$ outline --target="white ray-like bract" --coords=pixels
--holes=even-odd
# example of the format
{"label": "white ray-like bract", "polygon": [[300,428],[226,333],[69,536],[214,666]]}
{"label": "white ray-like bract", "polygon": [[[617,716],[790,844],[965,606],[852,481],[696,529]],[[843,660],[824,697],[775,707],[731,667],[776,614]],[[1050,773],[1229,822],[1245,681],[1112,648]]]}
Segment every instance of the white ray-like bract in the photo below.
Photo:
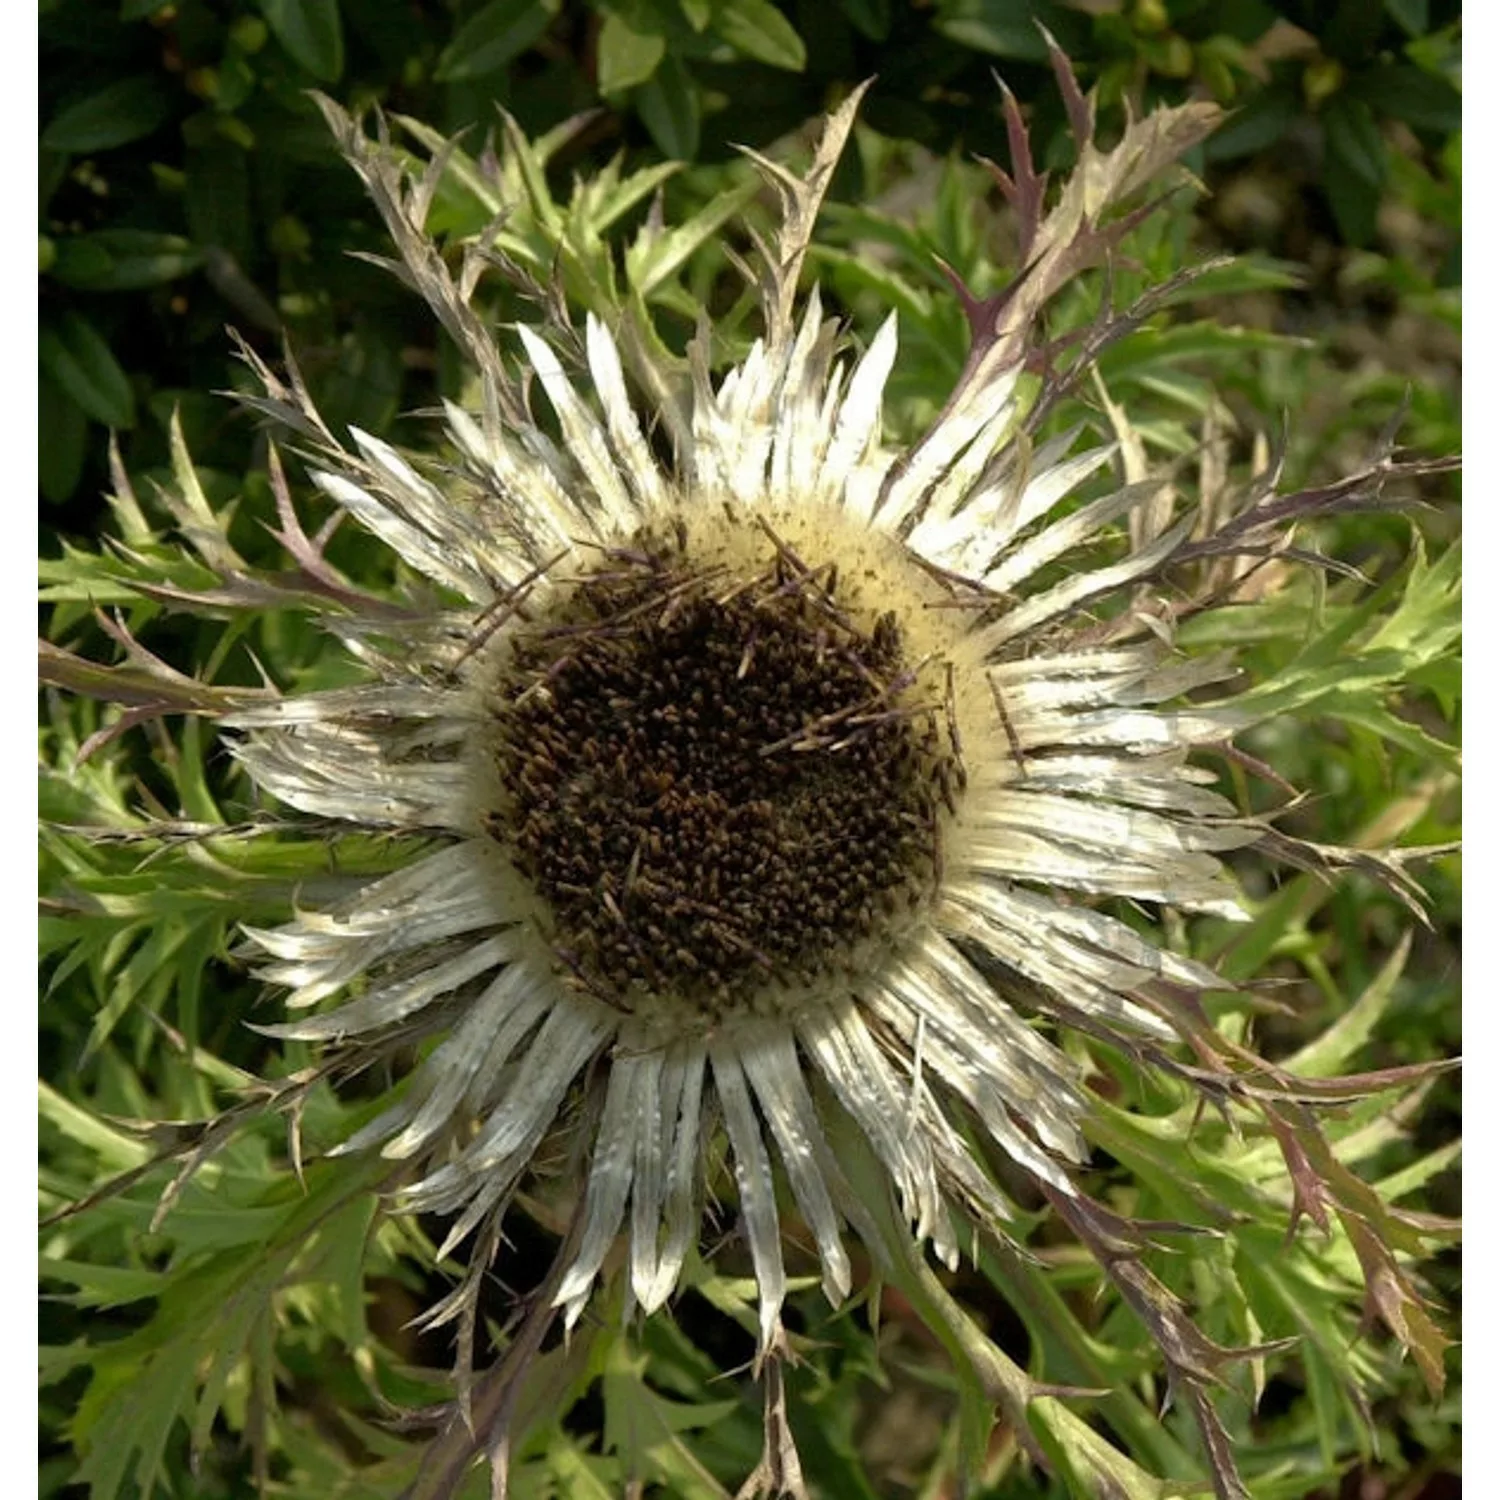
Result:
{"label": "white ray-like bract", "polygon": [[[1191,106],[1134,126],[1112,154],[1084,143],[1084,165],[1051,217],[1033,227],[1031,265],[1006,296],[972,310],[976,346],[952,399],[914,448],[897,451],[882,438],[884,392],[900,352],[894,314],[853,354],[813,288],[796,314],[797,276],[823,190],[853,122],[856,96],[828,121],[807,178],[772,169],[785,217],[761,281],[765,328],[736,366],[716,375],[701,339],[679,367],[653,367],[646,340],[589,312],[578,335],[543,323],[491,334],[426,241],[417,197],[392,156],[334,109],[329,117],[390,226],[408,273],[481,376],[477,407],[446,406],[447,466],[426,465],[365,434],[317,450],[317,486],[445,597],[441,614],[392,644],[395,627],[346,628],[384,668],[368,684],[257,705],[230,719],[241,764],[264,792],[308,814],[427,840],[411,864],[333,908],[251,936],[299,1015],[272,1034],[353,1046],[429,1010],[443,1033],[393,1105],[344,1146],[415,1163],[400,1206],[454,1217],[448,1248],[504,1207],[559,1118],[591,1121],[571,1252],[554,1294],[571,1322],[612,1263],[647,1313],[671,1296],[697,1232],[706,1145],[723,1128],[759,1303],[762,1348],[775,1340],[787,1281],[781,1215],[796,1211],[836,1302],[855,1281],[846,1241],[867,1222],[829,1143],[830,1112],[863,1138],[914,1235],[951,1262],[976,1204],[994,1231],[1012,1210],[976,1145],[982,1140],[1031,1179],[1065,1195],[1088,1152],[1083,1068],[1055,1039],[1060,1026],[1166,1046],[1178,1035],[1153,986],[1210,987],[1216,977],[1091,904],[1111,898],[1234,917],[1239,905],[1218,856],[1254,838],[1187,756],[1236,728],[1232,714],[1179,701],[1225,675],[1224,662],[1187,660],[1136,626],[1104,632],[1084,610],[1142,587],[1185,540],[1188,520],[1098,561],[1133,512],[1158,503],[1166,481],[1105,484],[1118,444],[1075,449],[1080,431],[1032,444],[1022,364],[1037,310],[1107,239],[1108,214],[1206,129],[1211,115]],[[786,591],[812,587],[860,646],[898,630],[902,658],[869,707],[843,708],[756,752],[821,756],[831,778],[866,725],[925,713],[945,751],[920,750],[936,776],[925,894],[896,917],[864,912],[858,938],[784,963],[726,918],[715,887],[671,896],[743,957],[723,990],[617,979],[585,951],[501,823],[528,794],[502,788],[506,737],[527,702],[548,702],[570,659],[558,645],[523,694],[506,677],[540,621],[565,641],[577,587],[613,567],[658,568],[661,539],[674,534],[688,581],[651,598],[652,621],[682,604],[724,612],[772,566]],[[672,887],[643,838],[623,872],[602,866],[590,896],[636,945],[652,945],[652,894]],[[734,681],[755,680],[760,639],[749,631]],[[602,773],[562,767],[568,796]],[[605,622],[618,640],[641,610]],[[667,956],[692,970],[703,952]],[[1087,547],[1088,566],[1058,568]]]}

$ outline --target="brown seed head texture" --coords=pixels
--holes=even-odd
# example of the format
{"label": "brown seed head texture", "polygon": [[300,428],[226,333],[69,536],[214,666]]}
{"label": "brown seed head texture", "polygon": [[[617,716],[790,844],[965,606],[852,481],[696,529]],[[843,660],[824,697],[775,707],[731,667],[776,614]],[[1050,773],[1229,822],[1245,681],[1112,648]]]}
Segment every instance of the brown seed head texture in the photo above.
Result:
{"label": "brown seed head texture", "polygon": [[934,885],[941,803],[954,779],[955,749],[945,732],[941,694],[924,696],[903,654],[900,628],[889,613],[864,630],[840,607],[832,571],[811,572],[778,538],[760,573],[743,578],[693,562],[681,537],[642,536],[563,588],[543,617],[515,633],[497,692],[497,766],[504,804],[487,825],[551,910],[554,951],[579,982],[619,1009],[632,1010],[634,995],[675,996],[708,1017],[739,1008],[770,987],[811,987],[900,912],[925,900]]}

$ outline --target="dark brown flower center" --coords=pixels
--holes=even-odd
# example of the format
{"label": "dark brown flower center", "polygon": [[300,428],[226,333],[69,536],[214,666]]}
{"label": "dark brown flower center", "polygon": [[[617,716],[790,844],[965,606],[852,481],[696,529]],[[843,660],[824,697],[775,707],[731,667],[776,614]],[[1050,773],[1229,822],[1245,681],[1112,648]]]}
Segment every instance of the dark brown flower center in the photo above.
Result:
{"label": "dark brown flower center", "polygon": [[633,550],[608,553],[599,567],[568,587],[547,617],[514,635],[500,690],[498,767],[506,801],[489,825],[552,910],[554,950],[580,981],[609,1002],[633,1010],[632,995],[679,996],[711,1015],[772,988],[812,985],[932,890],[938,857],[938,810],[956,766],[939,711],[923,699],[891,615],[864,632],[840,609],[831,573],[813,574],[782,545],[771,550],[764,573],[747,579],[693,568],[679,546],[646,539]]}

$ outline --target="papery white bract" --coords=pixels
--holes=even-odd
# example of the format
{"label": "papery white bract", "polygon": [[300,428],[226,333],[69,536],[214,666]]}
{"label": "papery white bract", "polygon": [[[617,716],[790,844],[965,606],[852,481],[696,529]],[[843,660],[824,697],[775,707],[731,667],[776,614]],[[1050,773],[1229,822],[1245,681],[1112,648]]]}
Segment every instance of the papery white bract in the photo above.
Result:
{"label": "papery white bract", "polygon": [[[758,1293],[761,1353],[777,1349],[786,1284],[778,1177],[815,1242],[827,1296],[837,1303],[854,1285],[846,1234],[885,1254],[880,1218],[851,1186],[830,1138],[851,1128],[881,1167],[910,1233],[952,1265],[973,1223],[1002,1236],[1014,1210],[975,1142],[991,1145],[1055,1201],[1075,1200],[1088,1100],[1081,1067],[1058,1042],[1068,1028],[1153,1059],[1181,1037],[1173,997],[1220,981],[1097,904],[1110,898],[1234,918],[1240,904],[1218,856],[1259,836],[1188,757],[1233,733],[1234,710],[1186,700],[1228,674],[1225,661],[1179,656],[1142,590],[1189,542],[1169,482],[1125,470],[1114,445],[1038,435],[1044,404],[1023,378],[1041,308],[1137,220],[1125,204],[1213,125],[1210,106],[1159,111],[1101,152],[1088,109],[1060,65],[1082,155],[1051,213],[1009,101],[1023,266],[1002,296],[965,300],[974,340],[964,373],[932,426],[907,450],[883,440],[883,395],[900,350],[894,314],[861,353],[798,285],[816,215],[859,97],[829,118],[806,176],[761,163],[782,201],[781,229],[758,269],[763,331],[736,365],[716,374],[705,334],[673,361],[629,306],[617,314],[491,331],[469,304],[493,241],[482,237],[455,278],[423,229],[445,156],[418,179],[331,104],[324,109],[393,234],[399,274],[429,301],[478,379],[473,410],[447,405],[445,458],[423,463],[362,432],[338,442],[301,388],[256,363],[267,393],[249,402],[296,434],[321,492],[383,541],[446,602],[375,617],[329,617],[370,673],[364,685],[252,704],[226,718],[239,760],[261,790],[304,813],[420,840],[410,863],[335,906],[250,935],[296,1016],[270,1034],[355,1048],[394,1037],[431,1046],[397,1099],[342,1147],[415,1164],[397,1205],[450,1219],[444,1254],[474,1234],[470,1274],[430,1319],[472,1318],[479,1277],[498,1247],[501,1217],[560,1118],[587,1124],[588,1166],[552,1299],[576,1321],[622,1233],[629,1295],[648,1314],[672,1296],[699,1231],[706,1140],[723,1127]],[[788,798],[696,782],[711,721],[718,754],[772,759]],[[755,871],[703,862],[706,808],[772,835]],[[803,849],[811,784],[850,820],[813,842],[848,852],[855,890]],[[802,905],[800,878],[829,913],[821,948],[800,911],[787,937],[763,913]],[[691,703],[661,705],[652,685],[679,670],[700,686]],[[905,797],[920,835],[863,822]],[[803,702],[764,664],[772,637]],[[1087,612],[1133,591],[1134,608]],[[728,704],[742,739],[723,739]],[[780,879],[785,900],[756,905]]]}

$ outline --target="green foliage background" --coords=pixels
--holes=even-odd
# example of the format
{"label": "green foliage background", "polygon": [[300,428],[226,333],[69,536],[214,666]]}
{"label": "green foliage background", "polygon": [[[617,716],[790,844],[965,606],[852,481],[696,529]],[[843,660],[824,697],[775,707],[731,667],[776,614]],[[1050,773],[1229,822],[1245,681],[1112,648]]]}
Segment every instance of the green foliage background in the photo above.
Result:
{"label": "green foliage background", "polygon": [[[734,144],[766,149],[874,74],[857,141],[835,182],[814,268],[859,335],[897,306],[904,352],[891,389],[899,428],[919,431],[963,362],[965,326],[936,256],[982,291],[1009,277],[1004,221],[975,156],[1009,160],[992,69],[1023,101],[1045,163],[1067,164],[1064,115],[1035,21],[1054,33],[1105,110],[1208,94],[1235,111],[1193,163],[1210,196],[1176,201],[1132,240],[1112,288],[1117,302],[1213,251],[1239,255],[1107,352],[1101,373],[1156,455],[1197,455],[1210,412],[1236,465],[1289,412],[1288,478],[1323,483],[1357,466],[1403,400],[1402,442],[1431,455],[1458,451],[1459,127],[1457,4],[1435,0],[931,0],[622,0],[409,4],[402,0],[42,0],[41,238],[43,575],[51,639],[97,660],[114,659],[91,609],[107,606],[175,666],[217,683],[255,683],[258,657],[285,686],[326,686],[338,657],[291,612],[265,612],[249,633],[165,612],[136,586],[150,576],[205,588],[213,572],[169,542],[153,481],[200,497],[248,566],[279,566],[262,439],[220,391],[251,388],[225,325],[274,362],[284,333],[328,419],[420,445],[423,409],[463,378],[414,298],[350,251],[385,252],[379,225],[306,94],[317,86],[353,110],[375,102],[482,151],[503,107],[544,150],[534,165],[579,244],[610,236],[666,266],[652,299],[668,338],[686,338],[697,305],[709,306],[732,345],[740,315],[720,233],[754,189]],[[258,997],[233,952],[237,922],[272,922],[334,875],[320,837],[137,849],[52,832],[44,844],[43,1202],[49,1212],[136,1168],[140,1182],[44,1235],[43,1494],[395,1496],[411,1475],[417,1440],[382,1419],[444,1397],[448,1341],[405,1326],[451,1284],[424,1226],[384,1218],[363,1176],[313,1161],[299,1185],[276,1117],[251,1122],[156,1216],[170,1168],[145,1168],[158,1149],[217,1145],[194,1136],[257,1075],[289,1079],[312,1058],[251,1033]],[[1185,635],[1193,649],[1232,643],[1284,715],[1247,745],[1308,794],[1295,831],[1328,844],[1443,845],[1457,824],[1457,490],[1432,480],[1426,512],[1329,521],[1313,540],[1377,584],[1298,573],[1259,604]],[[1269,1220],[1241,1239],[1153,1264],[1225,1343],[1301,1334],[1306,1352],[1273,1365],[1257,1411],[1229,1396],[1225,1413],[1256,1497],[1351,1494],[1438,1500],[1457,1493],[1456,1388],[1436,1401],[1383,1335],[1356,1344],[1357,1278],[1348,1243],[1287,1260]],[[1188,935],[1235,975],[1272,975],[1285,1009],[1215,1018],[1313,1075],[1428,1061],[1457,1051],[1458,863],[1446,856],[1418,866],[1428,923],[1368,880],[1267,883],[1251,929]],[[759,1454],[759,1406],[745,1377],[744,1287],[704,1267],[677,1320],[548,1354],[517,1494],[614,1495],[634,1475],[654,1494],[728,1494]],[[963,1389],[903,1297],[834,1317],[811,1291],[800,1303],[812,1351],[793,1388],[793,1420],[811,1483],[829,1496],[953,1494]],[[1083,1409],[1147,1469],[1186,1480],[1202,1470],[1181,1412],[1158,1421],[1155,1351],[1088,1259],[1040,1225],[1035,1268],[982,1259],[951,1286],[1002,1346],[1047,1379],[1116,1393]],[[247,793],[197,719],[149,727],[75,764],[76,751],[114,712],[49,696],[43,735],[42,812],[55,823],[139,831],[158,815],[235,825]],[[1121,1068],[1111,1156],[1093,1189],[1138,1216],[1209,1222],[1226,1208],[1257,1218],[1282,1169],[1267,1141],[1211,1137],[1212,1199],[1195,1202],[1176,1178],[1187,1103]],[[1351,1108],[1334,1130],[1348,1160],[1408,1207],[1455,1212],[1457,1084],[1446,1076],[1393,1109],[1390,1094]],[[976,1493],[1049,1496],[1088,1491],[1025,1466],[1002,1429],[986,1452]],[[327,1144],[371,1111],[365,1096],[320,1087],[300,1107],[306,1137]],[[473,233],[486,215],[460,184],[439,200],[442,231]],[[524,1290],[546,1261],[522,1226],[500,1273]],[[103,507],[111,427],[140,501]],[[1451,1325],[1457,1267],[1446,1251],[1422,1266]],[[1101,294],[1095,279],[1054,311],[1058,332],[1084,324]],[[341,532],[329,555],[366,579],[386,563]],[[343,838],[337,874],[385,867],[379,845]],[[679,248],[651,237],[656,192],[666,224],[697,226]],[[571,184],[612,172],[592,198]],[[1362,1414],[1350,1372],[1376,1397]]]}

